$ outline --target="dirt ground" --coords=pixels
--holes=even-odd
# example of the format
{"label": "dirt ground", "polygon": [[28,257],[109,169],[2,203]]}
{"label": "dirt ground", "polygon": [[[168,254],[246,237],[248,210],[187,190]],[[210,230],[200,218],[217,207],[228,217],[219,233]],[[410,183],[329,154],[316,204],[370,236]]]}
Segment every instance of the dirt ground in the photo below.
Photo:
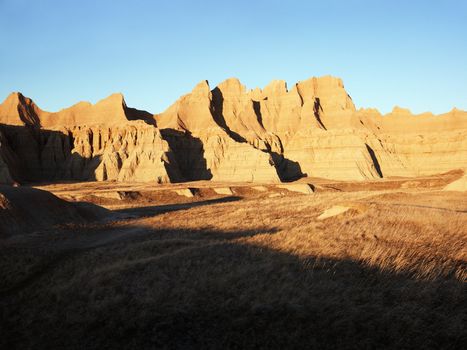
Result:
{"label": "dirt ground", "polygon": [[341,348],[345,349],[408,348],[457,349],[467,343],[467,198],[465,193],[442,191],[443,186],[461,176],[457,171],[442,175],[412,179],[395,179],[358,183],[303,179],[293,186],[201,182],[167,185],[112,183],[67,183],[36,186],[71,202],[87,202],[109,209],[106,219],[85,223],[71,223],[0,238],[0,330],[0,347],[5,349],[80,348],[188,349],[193,348]]}

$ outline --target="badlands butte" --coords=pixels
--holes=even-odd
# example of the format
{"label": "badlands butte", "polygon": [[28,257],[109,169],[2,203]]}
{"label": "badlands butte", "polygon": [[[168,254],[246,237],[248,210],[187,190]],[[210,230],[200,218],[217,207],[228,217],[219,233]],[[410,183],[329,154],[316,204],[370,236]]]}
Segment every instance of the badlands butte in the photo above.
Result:
{"label": "badlands butte", "polygon": [[273,81],[263,89],[248,90],[237,78],[228,79],[211,89],[207,81],[200,82],[191,92],[181,97],[163,113],[155,114],[128,107],[122,94],[114,94],[94,104],[81,102],[57,112],[45,112],[29,98],[15,92],[9,95],[0,106],[0,182],[9,184],[66,181],[111,181],[167,183],[200,180],[271,183],[292,181],[305,177],[352,181],[396,177],[413,177],[443,173],[456,169],[467,169],[467,112],[454,109],[442,115],[427,113],[412,115],[409,110],[397,107],[384,116],[375,109],[356,109],[340,78],[326,76],[298,82],[288,89],[285,81],[279,80]]}

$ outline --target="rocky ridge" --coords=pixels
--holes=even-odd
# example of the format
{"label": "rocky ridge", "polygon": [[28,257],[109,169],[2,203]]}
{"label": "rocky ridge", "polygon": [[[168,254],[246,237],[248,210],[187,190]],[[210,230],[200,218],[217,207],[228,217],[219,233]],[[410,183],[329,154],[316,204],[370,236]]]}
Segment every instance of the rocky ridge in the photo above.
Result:
{"label": "rocky ridge", "polygon": [[413,115],[407,110],[399,108],[384,116],[374,109],[356,109],[341,80],[327,76],[298,82],[289,89],[284,81],[273,81],[263,89],[248,90],[238,79],[230,78],[211,90],[207,81],[202,81],[189,93],[180,98],[164,112],[157,115],[127,107],[122,94],[114,94],[93,105],[84,101],[55,113],[43,111],[30,99],[18,93],[10,94],[0,106],[0,181],[5,183],[71,180],[177,182],[191,180],[203,180],[253,182],[277,182],[294,180],[304,176],[319,177],[341,180],[359,180],[385,177],[426,175],[467,168],[467,113],[456,109],[438,116],[428,113]]}

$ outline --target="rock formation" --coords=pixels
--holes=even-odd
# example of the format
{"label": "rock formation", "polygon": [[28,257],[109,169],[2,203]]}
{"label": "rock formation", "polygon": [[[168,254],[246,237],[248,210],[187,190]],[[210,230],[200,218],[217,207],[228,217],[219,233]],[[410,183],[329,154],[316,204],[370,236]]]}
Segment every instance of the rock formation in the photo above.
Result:
{"label": "rock formation", "polygon": [[443,190],[446,191],[455,191],[466,192],[467,190],[467,174],[464,174],[462,177],[454,181],[446,186]]}
{"label": "rock formation", "polygon": [[17,93],[10,95],[0,107],[1,124],[0,129],[0,181],[9,183],[13,179],[20,181],[88,180],[151,181],[159,182],[182,181],[176,161],[166,141],[163,140],[159,130],[154,125],[154,120],[149,113],[127,108],[121,94],[115,94],[93,105],[82,102],[56,113],[43,112],[29,99]]}
{"label": "rock formation", "polygon": [[207,81],[203,81],[195,87],[191,94],[183,96],[166,111],[160,115],[156,116],[157,123],[164,137],[168,142],[176,155],[180,170],[186,179],[192,180],[203,179],[209,179],[221,181],[239,181],[278,182],[279,177],[270,154],[254,147],[242,139],[237,137],[234,131],[228,128],[222,120],[223,116],[217,109],[220,101],[215,100],[215,93],[211,92]]}
{"label": "rock formation", "polygon": [[296,84],[288,91],[285,81],[273,81],[263,89],[248,90],[236,79],[228,79],[210,92],[207,82],[202,82],[189,94],[183,97],[165,112],[155,117],[163,133],[166,128],[182,129],[197,135],[204,141],[207,130],[222,129],[237,143],[246,144],[269,155],[281,180],[292,180],[304,175],[344,180],[357,180],[395,176],[412,176],[433,174],[467,166],[467,113],[455,110],[439,117],[428,114],[414,116],[407,110],[396,108],[389,115],[383,116],[376,110],[356,110],[340,79],[332,77],[310,78]]}
{"label": "rock formation", "polygon": [[122,94],[116,93],[98,102],[94,105],[88,102],[80,102],[70,107],[57,112],[52,113],[41,110],[31,99],[25,97],[20,93],[16,92],[10,94],[0,106],[0,123],[9,125],[42,127],[47,129],[51,128],[70,127],[84,125],[119,125],[128,121],[141,119],[152,124],[153,119],[150,113],[127,107]]}
{"label": "rock formation", "polygon": [[249,90],[236,79],[227,79],[212,90],[207,81],[202,81],[188,94],[183,96],[164,112],[157,115],[127,107],[122,95],[115,94],[93,105],[84,101],[55,113],[46,112],[37,107],[32,100],[17,93],[10,94],[0,106],[0,181],[10,183],[14,181],[96,180],[173,182],[192,180],[267,182],[289,181],[305,176],[345,180],[377,179],[382,177],[426,175],[467,168],[467,113],[456,109],[439,116],[428,113],[413,116],[409,110],[397,107],[390,113],[384,116],[374,109],[356,109],[341,80],[327,76],[298,82],[289,89],[284,81],[273,81],[263,89]]}

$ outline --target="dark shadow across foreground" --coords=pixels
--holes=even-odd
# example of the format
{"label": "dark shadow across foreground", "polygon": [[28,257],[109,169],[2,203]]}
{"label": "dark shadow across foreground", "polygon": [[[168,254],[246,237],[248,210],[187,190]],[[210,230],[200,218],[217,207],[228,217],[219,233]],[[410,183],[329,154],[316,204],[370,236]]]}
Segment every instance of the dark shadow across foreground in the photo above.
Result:
{"label": "dark shadow across foreground", "polygon": [[[387,273],[351,260],[309,257],[303,258],[250,243],[246,239],[276,233],[274,228],[259,227],[255,230],[219,231],[207,227],[196,230],[178,229],[155,229],[151,227],[135,226],[125,228],[130,234],[114,240],[89,242],[78,249],[37,251],[32,247],[3,247],[4,256],[44,254],[38,263],[47,267],[39,276],[14,288],[15,292],[2,295],[0,302],[1,349],[116,349],[156,349],[254,348],[361,349],[403,348],[459,349],[467,342],[465,285],[453,278],[433,281],[415,280],[403,273]],[[100,237],[113,236],[111,229],[106,233],[99,233]],[[67,232],[81,238],[85,233]],[[53,264],[43,264],[52,258]]]}

